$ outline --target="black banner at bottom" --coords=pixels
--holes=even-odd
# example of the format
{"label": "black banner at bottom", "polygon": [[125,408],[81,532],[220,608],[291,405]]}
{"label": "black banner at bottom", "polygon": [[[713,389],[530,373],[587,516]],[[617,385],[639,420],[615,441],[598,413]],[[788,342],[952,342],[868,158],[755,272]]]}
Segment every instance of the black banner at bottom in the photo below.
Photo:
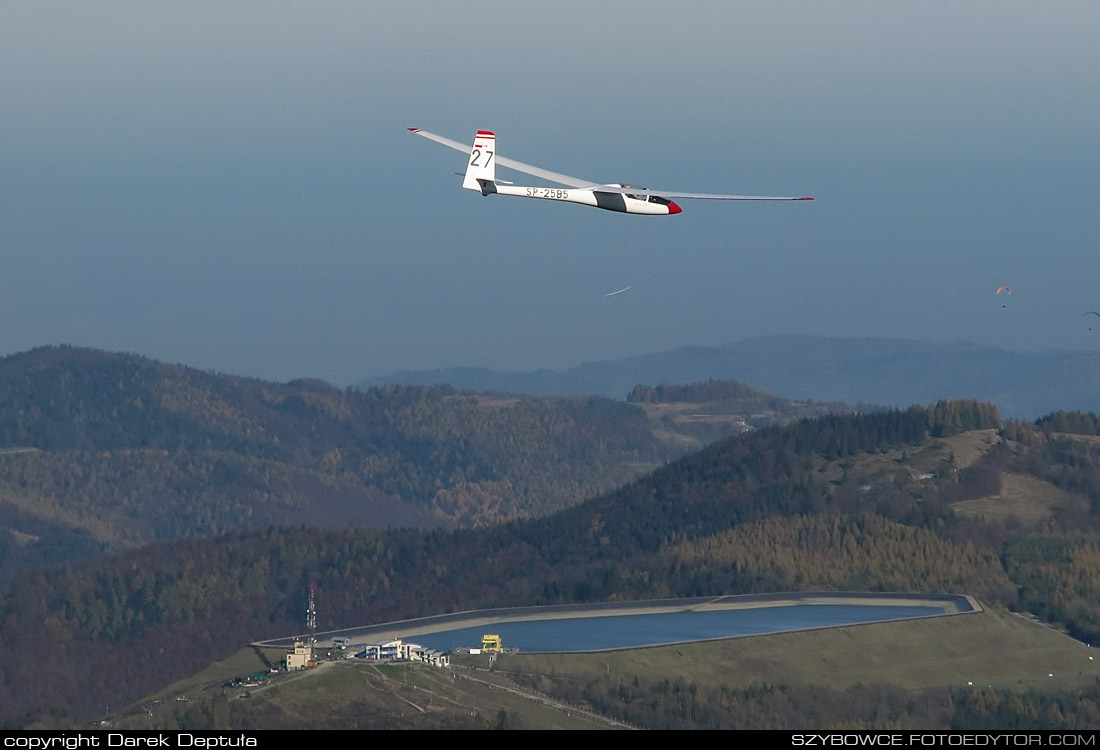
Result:
{"label": "black banner at bottom", "polygon": [[[1039,747],[1100,749],[1097,730],[1090,729],[1079,731],[1038,730],[1020,731],[981,730],[971,731],[916,731],[910,730],[805,732],[782,730],[753,730],[733,732],[742,739],[754,734],[770,744],[781,744],[802,748],[898,747],[915,748],[1002,748]],[[215,731],[154,731],[69,730],[57,731],[0,732],[0,750],[80,750],[87,748],[249,748],[274,747],[288,742],[283,732],[275,730]],[[337,733],[357,730],[328,730]]]}

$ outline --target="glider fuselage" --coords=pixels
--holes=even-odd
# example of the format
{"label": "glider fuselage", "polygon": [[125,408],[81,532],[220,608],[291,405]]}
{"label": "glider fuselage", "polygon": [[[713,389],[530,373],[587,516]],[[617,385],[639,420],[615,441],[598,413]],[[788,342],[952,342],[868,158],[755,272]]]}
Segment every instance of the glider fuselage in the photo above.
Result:
{"label": "glider fuselage", "polygon": [[[674,202],[657,196],[635,195],[616,192],[605,192],[597,189],[518,186],[491,181],[480,181],[482,195],[496,194],[575,203],[623,213],[654,215],[667,215],[680,213],[682,209]],[[628,185],[614,184],[607,187],[624,188]]]}

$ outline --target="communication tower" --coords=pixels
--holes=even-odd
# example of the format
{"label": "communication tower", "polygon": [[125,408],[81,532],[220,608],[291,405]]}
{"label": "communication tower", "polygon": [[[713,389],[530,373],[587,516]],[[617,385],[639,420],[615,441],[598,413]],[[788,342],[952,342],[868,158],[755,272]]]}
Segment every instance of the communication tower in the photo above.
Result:
{"label": "communication tower", "polygon": [[306,616],[306,624],[308,636],[308,643],[312,651],[316,643],[316,626],[317,626],[314,590],[314,585],[310,583],[308,605]]}

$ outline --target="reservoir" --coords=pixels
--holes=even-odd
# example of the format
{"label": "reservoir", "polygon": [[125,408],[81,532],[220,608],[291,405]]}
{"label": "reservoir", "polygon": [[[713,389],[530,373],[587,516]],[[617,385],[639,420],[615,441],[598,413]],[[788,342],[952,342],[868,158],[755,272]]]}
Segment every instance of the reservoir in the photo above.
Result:
{"label": "reservoir", "polygon": [[[366,625],[317,634],[317,644],[332,643],[331,638],[348,639],[353,644],[400,639],[444,652],[466,647],[479,647],[483,634],[500,634],[504,648],[530,652],[579,652],[613,650],[794,631],[980,612],[982,607],[968,595],[859,592],[794,592],[623,602],[611,602],[506,608],[460,612],[416,619]],[[294,637],[255,644],[288,648],[293,645]]]}
{"label": "reservoir", "polygon": [[442,651],[452,651],[460,647],[478,647],[485,632],[500,634],[504,647],[525,652],[578,652],[633,648],[770,633],[942,615],[944,609],[930,606],[877,606],[842,604],[799,604],[787,606],[609,615],[506,622],[417,634],[414,639],[422,645]]}

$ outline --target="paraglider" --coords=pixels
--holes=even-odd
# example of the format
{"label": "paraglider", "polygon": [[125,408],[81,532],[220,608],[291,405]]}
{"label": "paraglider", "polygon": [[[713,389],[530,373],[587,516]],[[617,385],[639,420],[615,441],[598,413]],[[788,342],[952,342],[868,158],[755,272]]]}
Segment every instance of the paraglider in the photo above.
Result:
{"label": "paraglider", "polygon": [[[1011,294],[1012,292],[1011,288],[1007,286],[1002,286],[996,290],[996,295],[1000,295],[1003,293],[1007,294]],[[1002,308],[1005,308],[1007,306],[1004,304],[1002,304]]]}
{"label": "paraglider", "polygon": [[[1092,311],[1088,311],[1084,313],[1082,313],[1083,318],[1085,316],[1093,315],[1099,318],[1100,318],[1100,312]],[[1088,331],[1092,331],[1092,327],[1090,326]]]}

